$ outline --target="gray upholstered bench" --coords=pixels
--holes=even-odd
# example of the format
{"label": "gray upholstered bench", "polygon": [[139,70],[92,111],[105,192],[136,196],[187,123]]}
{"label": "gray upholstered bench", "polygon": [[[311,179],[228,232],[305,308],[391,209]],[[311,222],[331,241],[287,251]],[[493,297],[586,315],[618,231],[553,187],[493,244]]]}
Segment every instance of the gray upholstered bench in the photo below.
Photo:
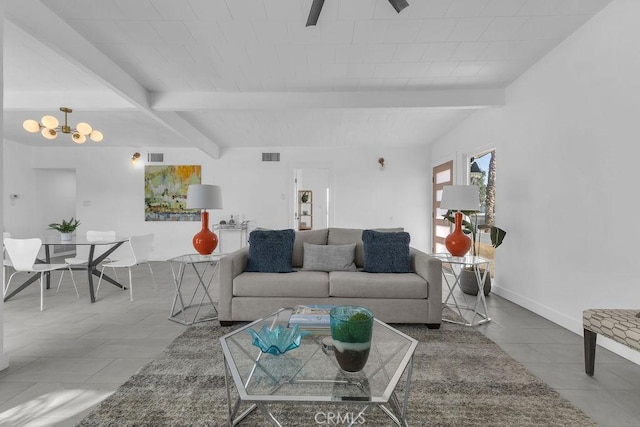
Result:
{"label": "gray upholstered bench", "polygon": [[636,350],[640,351],[640,310],[624,309],[588,309],[583,312],[584,344],[585,366],[585,371],[589,376],[593,376],[594,372],[596,341],[597,333]]}

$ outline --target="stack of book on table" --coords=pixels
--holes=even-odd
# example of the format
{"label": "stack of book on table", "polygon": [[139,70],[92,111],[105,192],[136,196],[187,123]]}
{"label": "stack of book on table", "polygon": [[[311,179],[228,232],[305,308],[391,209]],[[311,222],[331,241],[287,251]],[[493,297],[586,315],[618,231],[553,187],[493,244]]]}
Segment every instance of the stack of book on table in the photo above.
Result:
{"label": "stack of book on table", "polygon": [[330,334],[330,310],[335,306],[331,305],[296,305],[293,309],[289,321],[289,328],[298,325],[300,329],[307,330],[315,333],[324,334]]}

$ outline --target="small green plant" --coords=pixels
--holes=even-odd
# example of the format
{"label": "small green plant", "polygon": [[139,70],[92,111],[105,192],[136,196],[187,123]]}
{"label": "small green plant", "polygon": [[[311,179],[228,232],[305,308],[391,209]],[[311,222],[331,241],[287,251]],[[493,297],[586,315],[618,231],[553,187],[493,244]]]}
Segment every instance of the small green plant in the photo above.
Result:
{"label": "small green plant", "polygon": [[371,335],[373,319],[365,313],[359,312],[351,316],[348,322],[348,326],[349,332],[352,338],[351,342],[359,343],[363,343],[367,342],[371,339]]}
{"label": "small green plant", "polygon": [[364,313],[359,312],[352,315],[349,319],[338,324],[333,331],[333,338],[341,342],[360,343],[368,342],[371,338],[371,333],[373,320],[371,317]]}
{"label": "small green plant", "polygon": [[63,219],[61,223],[53,223],[49,224],[49,228],[59,231],[61,233],[71,233],[76,230],[76,229],[80,224],[80,222],[72,217],[69,221]]}

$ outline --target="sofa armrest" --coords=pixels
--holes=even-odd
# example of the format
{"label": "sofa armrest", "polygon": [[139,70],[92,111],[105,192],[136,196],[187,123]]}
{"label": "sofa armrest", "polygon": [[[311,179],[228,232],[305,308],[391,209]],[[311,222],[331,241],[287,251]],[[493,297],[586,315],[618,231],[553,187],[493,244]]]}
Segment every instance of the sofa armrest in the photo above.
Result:
{"label": "sofa armrest", "polygon": [[413,271],[427,281],[428,285],[429,313],[430,323],[441,323],[442,317],[442,262],[438,259],[416,249],[411,247],[410,252]]}
{"label": "sofa armrest", "polygon": [[233,282],[234,278],[243,272],[246,267],[248,256],[248,247],[244,247],[220,259],[219,263],[219,286],[218,309],[218,314],[219,320],[226,321],[234,320],[232,318],[231,302],[233,295]]}

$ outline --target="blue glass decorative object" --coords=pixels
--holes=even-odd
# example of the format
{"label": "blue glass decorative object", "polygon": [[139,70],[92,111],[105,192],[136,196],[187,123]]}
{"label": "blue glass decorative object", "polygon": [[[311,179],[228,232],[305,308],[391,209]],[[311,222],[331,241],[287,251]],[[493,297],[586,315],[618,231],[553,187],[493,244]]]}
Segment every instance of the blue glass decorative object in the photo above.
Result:
{"label": "blue glass decorative object", "polygon": [[276,326],[272,331],[265,324],[258,333],[252,329],[247,330],[253,336],[253,340],[252,344],[260,348],[263,353],[268,353],[277,356],[300,346],[302,337],[310,334],[310,332],[302,330],[302,332],[296,324],[293,328],[287,328],[281,325]]}

